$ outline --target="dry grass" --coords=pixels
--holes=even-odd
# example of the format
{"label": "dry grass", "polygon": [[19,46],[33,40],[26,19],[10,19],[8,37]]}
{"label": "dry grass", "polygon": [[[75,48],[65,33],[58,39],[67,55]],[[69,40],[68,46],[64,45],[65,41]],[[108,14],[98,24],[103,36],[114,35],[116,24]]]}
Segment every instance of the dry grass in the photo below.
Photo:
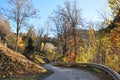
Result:
{"label": "dry grass", "polygon": [[0,77],[13,76],[21,75],[28,74],[34,74],[41,73],[45,73],[47,70],[40,66],[29,60],[24,56],[21,54],[17,52],[15,52],[4,46],[0,45]]}

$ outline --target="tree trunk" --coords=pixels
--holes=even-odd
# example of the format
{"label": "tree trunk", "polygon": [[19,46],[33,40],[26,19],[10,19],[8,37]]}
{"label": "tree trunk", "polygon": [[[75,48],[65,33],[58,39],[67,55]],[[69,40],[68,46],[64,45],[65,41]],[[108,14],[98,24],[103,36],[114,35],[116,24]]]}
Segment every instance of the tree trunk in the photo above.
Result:
{"label": "tree trunk", "polygon": [[19,34],[17,32],[17,37],[15,45],[15,50],[17,53],[18,47],[18,42]]}
{"label": "tree trunk", "polygon": [[16,33],[17,37],[15,45],[15,50],[17,53],[18,49],[18,45],[19,33],[20,28],[19,24],[19,20],[17,23],[17,35]]}

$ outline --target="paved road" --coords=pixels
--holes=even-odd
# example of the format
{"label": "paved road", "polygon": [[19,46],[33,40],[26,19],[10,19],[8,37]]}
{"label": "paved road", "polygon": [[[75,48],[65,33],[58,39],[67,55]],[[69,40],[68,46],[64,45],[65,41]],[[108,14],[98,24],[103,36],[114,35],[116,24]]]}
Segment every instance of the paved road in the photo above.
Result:
{"label": "paved road", "polygon": [[89,72],[82,70],[70,68],[56,67],[49,64],[45,65],[44,67],[53,71],[55,72],[50,76],[44,79],[45,80],[99,80],[99,78],[97,76],[93,75]]}

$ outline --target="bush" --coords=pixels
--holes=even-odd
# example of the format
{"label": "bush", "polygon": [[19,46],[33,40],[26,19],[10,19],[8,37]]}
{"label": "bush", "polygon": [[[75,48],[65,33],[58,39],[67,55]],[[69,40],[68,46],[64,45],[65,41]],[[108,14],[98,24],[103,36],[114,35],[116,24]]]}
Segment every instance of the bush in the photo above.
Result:
{"label": "bush", "polygon": [[116,55],[107,55],[106,58],[106,65],[115,70],[119,72],[120,70],[120,57]]}

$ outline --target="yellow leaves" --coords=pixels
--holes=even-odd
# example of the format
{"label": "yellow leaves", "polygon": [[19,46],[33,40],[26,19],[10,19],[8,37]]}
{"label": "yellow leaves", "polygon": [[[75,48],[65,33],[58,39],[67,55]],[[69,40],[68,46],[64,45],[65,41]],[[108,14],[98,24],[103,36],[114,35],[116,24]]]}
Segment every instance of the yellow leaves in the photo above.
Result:
{"label": "yellow leaves", "polygon": [[107,41],[106,44],[109,49],[111,45],[111,42],[109,41]]}
{"label": "yellow leaves", "polygon": [[42,41],[41,45],[41,49],[39,50],[43,51],[45,46],[45,45]]}
{"label": "yellow leaves", "polygon": [[54,53],[53,50],[49,49],[48,52],[50,53]]}
{"label": "yellow leaves", "polygon": [[119,11],[120,6],[118,5],[120,5],[120,1],[118,0],[110,0],[108,1],[109,5],[109,6],[113,12],[113,14],[117,14]]}
{"label": "yellow leaves", "polygon": [[68,63],[67,58],[64,57],[63,60],[63,62],[67,63],[67,61]]}
{"label": "yellow leaves", "polygon": [[109,0],[109,3],[114,4],[118,1],[116,0]]}
{"label": "yellow leaves", "polygon": [[111,9],[112,8],[115,6],[112,4],[109,5]]}
{"label": "yellow leaves", "polygon": [[120,71],[119,65],[120,67],[119,63],[120,59],[120,57],[116,55],[111,54],[113,55],[107,55],[106,58],[106,63],[107,61],[106,65],[116,70],[116,71]]}
{"label": "yellow leaves", "polygon": [[18,47],[22,49],[26,48],[25,47],[24,43],[21,36],[20,38],[19,36],[18,41]]}
{"label": "yellow leaves", "polygon": [[111,31],[110,29],[110,32],[114,32],[113,28]]}
{"label": "yellow leaves", "polygon": [[76,62],[78,63],[85,62],[83,63],[89,62],[89,61],[91,57],[92,56],[87,53],[81,53],[83,54],[78,54],[76,58]]}
{"label": "yellow leaves", "polygon": [[79,63],[84,62],[88,62],[92,60],[93,60],[93,56],[96,55],[94,53],[94,49],[93,48],[89,48],[85,49],[85,48],[81,46],[79,50],[79,53],[76,57],[76,62]]}
{"label": "yellow leaves", "polygon": [[94,29],[90,28],[88,33],[92,35],[96,34],[95,33]]}
{"label": "yellow leaves", "polygon": [[109,0],[109,4],[110,8],[113,8],[115,4],[116,4],[118,0]]}
{"label": "yellow leaves", "polygon": [[34,61],[38,64],[42,64],[40,63],[44,64],[45,62],[41,57],[40,59],[40,55],[35,54],[34,57]]}
{"label": "yellow leaves", "polygon": [[111,23],[110,20],[111,19],[108,19],[105,21],[105,25],[106,23],[107,25]]}
{"label": "yellow leaves", "polygon": [[109,0],[109,7],[112,9],[114,6],[115,0]]}
{"label": "yellow leaves", "polygon": [[114,14],[120,13],[119,12],[119,10],[115,9],[113,13]]}

